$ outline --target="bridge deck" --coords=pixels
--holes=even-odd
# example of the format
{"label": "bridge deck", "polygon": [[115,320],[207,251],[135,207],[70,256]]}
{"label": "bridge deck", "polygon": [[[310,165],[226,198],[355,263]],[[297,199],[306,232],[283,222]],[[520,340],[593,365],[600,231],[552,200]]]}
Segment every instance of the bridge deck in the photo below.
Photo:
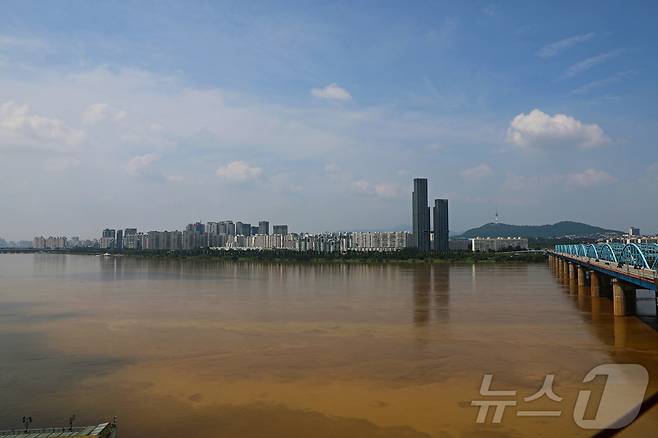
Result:
{"label": "bridge deck", "polygon": [[590,268],[606,274],[614,278],[618,278],[642,288],[652,290],[656,290],[656,281],[657,275],[656,271],[651,269],[637,268],[631,266],[627,264],[621,265],[616,263],[603,260],[598,260],[587,257],[549,251],[549,254],[556,256],[563,259],[571,261],[584,267]]}

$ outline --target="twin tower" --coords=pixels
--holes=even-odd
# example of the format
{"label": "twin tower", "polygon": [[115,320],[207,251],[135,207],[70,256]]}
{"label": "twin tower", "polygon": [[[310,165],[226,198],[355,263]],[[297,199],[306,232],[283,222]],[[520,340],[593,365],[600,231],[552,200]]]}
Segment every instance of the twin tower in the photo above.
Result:
{"label": "twin tower", "polygon": [[428,252],[431,250],[444,255],[448,253],[449,248],[448,203],[448,199],[435,199],[435,204],[433,210],[433,246],[430,242],[430,209],[428,206],[428,199],[427,178],[415,178],[412,198],[413,244],[420,252]]}

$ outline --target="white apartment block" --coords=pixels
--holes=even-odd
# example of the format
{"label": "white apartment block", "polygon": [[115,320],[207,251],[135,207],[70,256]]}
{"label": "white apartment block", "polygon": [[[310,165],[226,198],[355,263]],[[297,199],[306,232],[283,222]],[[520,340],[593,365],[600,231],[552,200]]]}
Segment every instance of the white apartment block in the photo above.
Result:
{"label": "white apartment block", "polygon": [[395,251],[412,246],[412,234],[408,232],[352,232],[349,250],[358,251]]}
{"label": "white apartment block", "polygon": [[521,249],[526,251],[528,248],[528,239],[520,237],[510,237],[482,238],[478,237],[470,239],[471,243],[471,250],[474,252],[479,252],[500,251]]}

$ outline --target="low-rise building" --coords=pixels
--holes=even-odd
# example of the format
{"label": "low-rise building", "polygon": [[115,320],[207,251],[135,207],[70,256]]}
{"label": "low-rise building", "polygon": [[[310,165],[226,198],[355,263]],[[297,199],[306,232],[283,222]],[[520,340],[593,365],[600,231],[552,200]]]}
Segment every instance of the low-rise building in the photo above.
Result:
{"label": "low-rise building", "polygon": [[449,250],[452,251],[471,251],[472,249],[472,243],[470,239],[451,239],[453,240],[449,240]]}
{"label": "low-rise building", "polygon": [[470,239],[471,243],[471,250],[474,252],[508,251],[513,250],[528,250],[528,239],[520,237],[506,237],[484,238],[478,237]]}
{"label": "low-rise building", "polygon": [[32,247],[36,249],[45,249],[46,247],[46,239],[42,236],[37,236],[33,238]]}

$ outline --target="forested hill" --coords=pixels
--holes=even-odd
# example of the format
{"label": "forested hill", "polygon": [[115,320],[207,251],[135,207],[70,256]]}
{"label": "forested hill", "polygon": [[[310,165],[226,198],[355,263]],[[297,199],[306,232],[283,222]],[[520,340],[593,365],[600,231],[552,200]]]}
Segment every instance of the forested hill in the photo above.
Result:
{"label": "forested hill", "polygon": [[606,229],[582,223],[569,221],[563,221],[554,224],[538,225],[515,225],[499,223],[488,223],[480,227],[471,229],[463,233],[460,237],[466,238],[481,237],[506,237],[515,236],[533,238],[557,238],[569,236],[580,237],[599,237],[624,234],[619,231]]}

